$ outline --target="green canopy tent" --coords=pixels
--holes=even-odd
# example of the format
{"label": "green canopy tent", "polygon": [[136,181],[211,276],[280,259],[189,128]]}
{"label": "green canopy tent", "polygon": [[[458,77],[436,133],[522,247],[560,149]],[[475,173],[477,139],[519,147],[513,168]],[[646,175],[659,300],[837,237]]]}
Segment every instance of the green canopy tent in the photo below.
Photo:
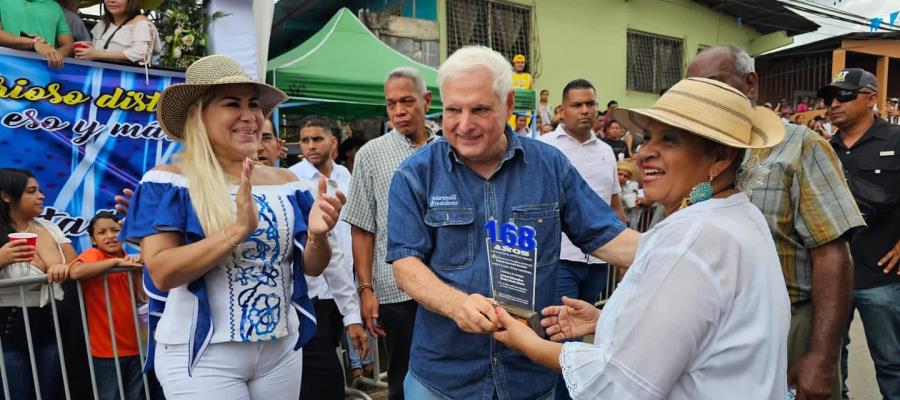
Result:
{"label": "green canopy tent", "polygon": [[[417,69],[422,75],[428,88],[433,93],[431,106],[427,113],[441,113],[442,107],[437,80],[437,70],[414,60],[388,46],[380,40],[348,9],[342,7],[319,32],[297,47],[269,61],[267,69],[267,82],[285,91],[291,98],[275,112],[306,114],[318,114],[345,120],[382,115],[386,113],[383,90],[384,80],[392,69],[402,66],[407,66]],[[535,90],[516,90],[514,109],[519,112],[528,111],[534,113],[535,105]]]}
{"label": "green canopy tent", "polygon": [[386,114],[383,88],[384,80],[391,70],[401,66],[408,66],[419,70],[433,95],[432,107],[426,112],[433,113],[442,110],[437,84],[437,70],[414,60],[393,49],[374,36],[353,13],[342,7],[321,30],[296,48],[268,62],[267,81],[281,89],[290,96],[290,100],[281,106],[281,113],[315,113],[348,120],[360,117]]}

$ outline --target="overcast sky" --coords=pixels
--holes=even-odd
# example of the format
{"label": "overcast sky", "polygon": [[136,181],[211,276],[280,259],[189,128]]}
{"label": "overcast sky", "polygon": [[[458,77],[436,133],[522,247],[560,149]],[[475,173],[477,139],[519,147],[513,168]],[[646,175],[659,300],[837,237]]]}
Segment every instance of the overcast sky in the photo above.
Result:
{"label": "overcast sky", "polygon": [[[867,20],[877,17],[882,17],[885,23],[889,23],[889,14],[895,11],[900,11],[900,0],[810,0],[822,5],[836,8],[865,17]],[[780,49],[796,46],[851,32],[869,32],[868,26],[856,25],[833,19],[821,17],[800,11],[796,11],[800,14],[821,26],[818,31],[800,35],[794,37],[794,44]],[[894,26],[900,29],[900,16]]]}

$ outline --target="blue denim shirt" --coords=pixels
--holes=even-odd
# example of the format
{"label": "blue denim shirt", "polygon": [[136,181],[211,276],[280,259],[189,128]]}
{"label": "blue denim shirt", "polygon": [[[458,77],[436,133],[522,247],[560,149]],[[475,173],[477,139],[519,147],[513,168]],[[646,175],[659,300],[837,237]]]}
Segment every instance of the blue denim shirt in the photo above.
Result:
{"label": "blue denim shirt", "polygon": [[[404,161],[392,180],[389,194],[387,263],[410,256],[419,257],[444,282],[466,293],[479,293],[490,298],[491,292],[484,225],[490,219],[535,227],[538,250],[535,299],[537,311],[553,303],[556,286],[556,265],[559,257],[561,232],[565,232],[575,245],[587,253],[602,246],[626,228],[611,208],[593,192],[563,154],[552,146],[513,134],[507,127],[508,146],[498,170],[490,179],[485,179],[463,164],[443,137]],[[410,356],[410,372],[426,386],[452,399],[491,399],[495,392],[499,399],[529,399],[546,395],[552,390],[558,374],[530,361],[520,353],[507,348],[487,334],[470,334],[461,331],[451,319],[420,307],[417,313]]]}

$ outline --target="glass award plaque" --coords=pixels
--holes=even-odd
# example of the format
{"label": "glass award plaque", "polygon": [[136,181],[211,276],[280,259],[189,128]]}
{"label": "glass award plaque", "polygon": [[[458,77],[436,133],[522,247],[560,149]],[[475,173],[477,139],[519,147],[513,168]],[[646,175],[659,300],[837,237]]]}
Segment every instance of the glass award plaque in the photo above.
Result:
{"label": "glass award plaque", "polygon": [[535,311],[535,291],[538,247],[534,239],[534,228],[527,226],[518,227],[511,223],[506,223],[500,226],[493,220],[484,226],[488,232],[486,240],[492,295],[495,302],[517,320],[528,326],[541,337],[545,337],[544,329],[540,325],[540,314]]}

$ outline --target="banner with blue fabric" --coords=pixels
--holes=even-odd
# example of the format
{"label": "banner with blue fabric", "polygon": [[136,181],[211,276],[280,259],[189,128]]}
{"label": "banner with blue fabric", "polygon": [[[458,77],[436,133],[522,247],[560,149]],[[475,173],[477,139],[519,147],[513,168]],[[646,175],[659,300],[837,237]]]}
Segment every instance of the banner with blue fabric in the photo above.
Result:
{"label": "banner with blue fabric", "polygon": [[156,119],[155,112],[160,93],[171,84],[183,82],[183,73],[112,64],[85,62],[69,59],[61,69],[50,69],[45,59],[34,53],[0,48],[0,167],[26,169],[35,175],[46,197],[43,217],[58,225],[73,242],[78,252],[91,246],[86,230],[88,223],[96,211],[113,209],[115,196],[124,188],[135,188],[144,172],[159,164],[169,162],[178,148],[178,144],[166,138]]}

